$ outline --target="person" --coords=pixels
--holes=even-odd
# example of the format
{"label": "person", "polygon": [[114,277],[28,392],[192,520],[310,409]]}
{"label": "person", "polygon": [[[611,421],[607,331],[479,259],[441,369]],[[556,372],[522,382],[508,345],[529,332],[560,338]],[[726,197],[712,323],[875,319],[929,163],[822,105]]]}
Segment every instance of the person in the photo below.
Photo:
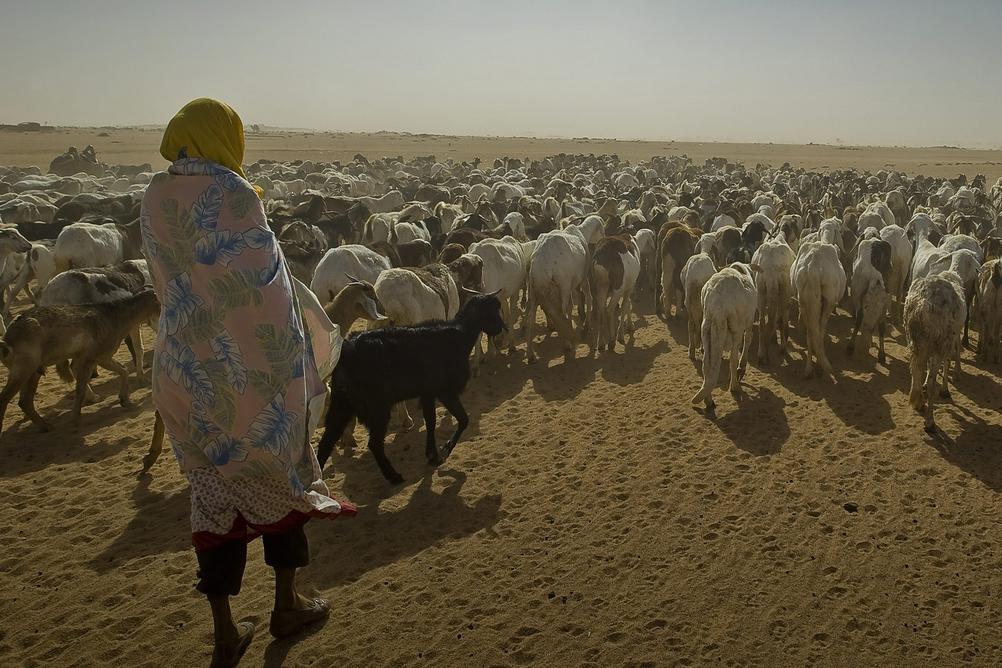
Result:
{"label": "person", "polygon": [[236,666],[253,638],[253,623],[234,624],[228,598],[239,593],[249,541],[262,535],[265,562],[275,570],[275,595],[269,630],[274,637],[286,637],[327,616],[331,607],[325,599],[303,597],[296,589],[295,573],[310,561],[304,525],[309,518],[333,518],[356,513],[354,506],[331,498],[310,442],[309,409],[324,392],[294,283],[274,234],[269,229],[260,196],[243,174],[244,137],[241,119],[227,104],[201,97],[184,106],[167,125],[159,152],[171,163],[167,171],[154,175],[143,199],[140,219],[143,244],[155,290],[162,308],[154,351],[153,400],[179,464],[190,485],[192,541],[198,558],[197,589],[208,598],[214,625],[213,666]]}

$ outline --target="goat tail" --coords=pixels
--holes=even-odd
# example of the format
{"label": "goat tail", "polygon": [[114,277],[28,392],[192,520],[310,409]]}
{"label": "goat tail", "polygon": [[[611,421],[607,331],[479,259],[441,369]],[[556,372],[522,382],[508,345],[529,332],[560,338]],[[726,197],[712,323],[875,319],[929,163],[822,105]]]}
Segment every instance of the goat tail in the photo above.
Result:
{"label": "goat tail", "polygon": [[71,369],[69,360],[63,360],[55,365],[56,371],[58,375],[65,383],[70,384],[76,381]]}

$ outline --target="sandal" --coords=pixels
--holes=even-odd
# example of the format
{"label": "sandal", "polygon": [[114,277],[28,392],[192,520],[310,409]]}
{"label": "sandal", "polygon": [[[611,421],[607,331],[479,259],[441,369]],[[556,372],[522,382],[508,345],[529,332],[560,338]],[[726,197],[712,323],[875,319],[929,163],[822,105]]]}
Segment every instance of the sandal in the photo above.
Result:
{"label": "sandal", "polygon": [[239,633],[238,638],[231,642],[216,642],[209,668],[230,668],[237,665],[252,641],[255,629],[254,623],[242,622],[237,625]]}
{"label": "sandal", "polygon": [[324,620],[329,615],[331,607],[328,600],[320,598],[313,598],[310,603],[310,607],[294,610],[272,611],[269,631],[274,638],[284,638],[295,634],[308,625]]}

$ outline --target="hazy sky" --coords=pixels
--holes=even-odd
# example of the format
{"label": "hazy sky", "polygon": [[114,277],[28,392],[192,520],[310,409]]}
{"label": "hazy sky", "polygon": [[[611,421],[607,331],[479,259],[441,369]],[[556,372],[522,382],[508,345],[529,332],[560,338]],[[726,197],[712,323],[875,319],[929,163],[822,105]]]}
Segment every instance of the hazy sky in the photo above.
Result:
{"label": "hazy sky", "polygon": [[167,3],[142,0],[0,0],[0,122],[34,121],[79,125],[164,123],[190,98],[209,95],[228,101],[248,123],[354,131],[397,130],[434,133],[796,142],[830,142],[923,145],[1002,146],[1002,3],[911,0],[885,3],[841,0],[778,2],[585,0],[487,1],[171,0]]}

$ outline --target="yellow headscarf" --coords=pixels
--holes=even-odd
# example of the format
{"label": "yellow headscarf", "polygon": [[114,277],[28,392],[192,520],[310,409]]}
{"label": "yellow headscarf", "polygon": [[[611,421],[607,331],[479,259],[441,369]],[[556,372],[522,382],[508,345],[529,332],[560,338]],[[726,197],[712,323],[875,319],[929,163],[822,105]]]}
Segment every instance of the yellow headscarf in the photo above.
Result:
{"label": "yellow headscarf", "polygon": [[210,98],[198,98],[185,105],[170,121],[165,131],[160,149],[161,156],[172,162],[182,157],[206,159],[226,167],[245,178],[242,168],[245,144],[243,124],[238,114],[226,104]]}

